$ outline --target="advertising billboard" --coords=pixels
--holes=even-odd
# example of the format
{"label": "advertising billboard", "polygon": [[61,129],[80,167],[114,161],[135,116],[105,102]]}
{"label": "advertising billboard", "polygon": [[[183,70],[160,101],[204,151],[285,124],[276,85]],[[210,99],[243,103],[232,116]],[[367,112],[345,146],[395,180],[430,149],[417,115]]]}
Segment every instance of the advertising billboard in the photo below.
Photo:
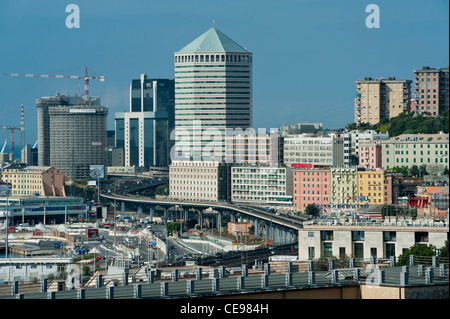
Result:
{"label": "advertising billboard", "polygon": [[90,168],[90,177],[93,179],[104,179],[105,175],[104,174],[104,166],[102,165],[91,165]]}

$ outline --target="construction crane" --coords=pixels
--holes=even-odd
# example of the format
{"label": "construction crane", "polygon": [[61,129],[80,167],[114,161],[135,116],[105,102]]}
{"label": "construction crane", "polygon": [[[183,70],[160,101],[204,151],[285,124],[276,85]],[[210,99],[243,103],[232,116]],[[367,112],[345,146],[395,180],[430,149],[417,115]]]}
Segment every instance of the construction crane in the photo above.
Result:
{"label": "construction crane", "polygon": [[18,130],[21,131],[21,129],[19,128],[14,127],[10,126],[0,126],[0,129],[6,129],[10,130],[11,134],[11,158],[10,160],[11,162],[14,161],[15,156],[14,155],[14,130]]}
{"label": "construction crane", "polygon": [[0,152],[0,153],[4,153],[4,152],[8,139],[6,139],[2,148]]}
{"label": "construction crane", "polygon": [[83,76],[71,75],[59,75],[41,74],[37,74],[15,73],[4,73],[5,76],[28,77],[48,78],[75,79],[84,79],[84,102],[87,107],[89,104],[89,81],[92,79],[99,79],[102,83],[105,79],[105,76],[97,76],[89,75],[87,68],[88,67],[84,67],[85,71],[85,75]]}

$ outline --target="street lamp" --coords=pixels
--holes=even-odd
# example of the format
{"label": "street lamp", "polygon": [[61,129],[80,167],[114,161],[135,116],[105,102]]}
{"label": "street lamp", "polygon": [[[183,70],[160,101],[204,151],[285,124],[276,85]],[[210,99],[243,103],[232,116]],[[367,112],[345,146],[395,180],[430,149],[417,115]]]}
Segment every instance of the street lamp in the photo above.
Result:
{"label": "street lamp", "polygon": [[6,205],[6,210],[5,215],[6,213],[5,226],[6,235],[5,240],[5,258],[8,258],[8,227],[9,207],[9,195],[11,194],[11,190],[12,186],[10,183],[0,183],[0,194],[5,195],[6,195],[7,200]]}

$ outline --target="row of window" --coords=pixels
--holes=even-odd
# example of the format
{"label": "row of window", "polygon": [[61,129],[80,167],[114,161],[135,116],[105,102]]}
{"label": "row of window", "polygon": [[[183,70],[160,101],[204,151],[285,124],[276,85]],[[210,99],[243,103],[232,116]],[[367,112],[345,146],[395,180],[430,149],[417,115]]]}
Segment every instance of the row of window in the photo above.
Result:
{"label": "row of window", "polygon": [[201,62],[219,62],[250,63],[252,62],[252,55],[225,54],[188,54],[184,55],[175,55],[175,63],[180,63]]}

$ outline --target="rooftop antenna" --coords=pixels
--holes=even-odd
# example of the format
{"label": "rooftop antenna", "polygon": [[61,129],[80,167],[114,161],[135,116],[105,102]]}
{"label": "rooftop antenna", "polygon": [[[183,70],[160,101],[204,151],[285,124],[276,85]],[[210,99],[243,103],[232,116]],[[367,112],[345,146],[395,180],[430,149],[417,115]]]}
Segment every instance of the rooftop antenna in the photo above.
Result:
{"label": "rooftop antenna", "polygon": [[213,19],[213,27],[215,27],[215,19]]}

